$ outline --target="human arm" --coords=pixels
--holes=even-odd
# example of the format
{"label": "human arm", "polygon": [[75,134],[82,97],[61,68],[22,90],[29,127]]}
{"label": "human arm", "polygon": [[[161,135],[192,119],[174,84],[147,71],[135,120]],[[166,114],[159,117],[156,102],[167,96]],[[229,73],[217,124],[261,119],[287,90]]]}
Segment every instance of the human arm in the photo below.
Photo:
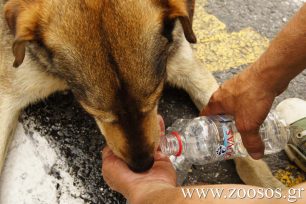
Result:
{"label": "human arm", "polygon": [[[206,198],[199,198],[195,192],[191,198],[185,198],[184,194],[181,187],[177,187],[175,182],[176,178],[175,172],[169,159],[164,155],[157,153],[155,157],[155,163],[151,170],[145,173],[138,174],[131,171],[125,163],[114,155],[110,149],[107,146],[103,151],[103,165],[102,172],[104,179],[112,189],[123,194],[130,204],[175,204],[179,203],[184,204],[201,204],[205,203],[218,204],[234,204],[239,203],[243,204],[245,203],[250,204],[254,203],[259,204],[280,204],[287,203],[287,199],[270,199],[260,198],[260,194],[257,199],[253,199],[249,198],[237,199],[224,198],[225,195],[229,196],[232,189],[241,189],[242,192],[246,192],[250,189],[253,191],[258,191],[258,187],[231,184],[223,185],[190,186],[185,188],[185,190],[194,188],[201,189],[223,189],[223,195],[219,198],[214,198],[212,193],[208,193]],[[305,199],[297,199],[296,203],[305,202]],[[302,188],[306,188],[306,183],[299,187]],[[300,194],[304,197],[304,191]],[[271,192],[267,194],[271,197]],[[285,191],[282,195],[286,195]]]}
{"label": "human arm", "polygon": [[245,70],[231,79],[225,82],[213,95],[208,105],[202,112],[203,115],[230,114],[234,116],[236,122],[237,130],[241,133],[243,142],[250,155],[255,159],[263,157],[264,147],[258,132],[260,126],[266,117],[276,96],[280,94],[285,90],[292,79],[305,69],[306,65],[306,3],[283,29],[271,43],[269,47],[257,61]]}

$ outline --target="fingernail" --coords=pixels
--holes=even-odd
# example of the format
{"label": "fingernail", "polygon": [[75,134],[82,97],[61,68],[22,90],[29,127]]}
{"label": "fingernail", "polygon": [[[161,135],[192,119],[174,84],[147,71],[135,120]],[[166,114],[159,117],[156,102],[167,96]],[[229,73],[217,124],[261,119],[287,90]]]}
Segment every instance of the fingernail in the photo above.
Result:
{"label": "fingernail", "polygon": [[257,160],[262,158],[263,156],[263,154],[261,153],[251,153],[250,155],[253,159]]}

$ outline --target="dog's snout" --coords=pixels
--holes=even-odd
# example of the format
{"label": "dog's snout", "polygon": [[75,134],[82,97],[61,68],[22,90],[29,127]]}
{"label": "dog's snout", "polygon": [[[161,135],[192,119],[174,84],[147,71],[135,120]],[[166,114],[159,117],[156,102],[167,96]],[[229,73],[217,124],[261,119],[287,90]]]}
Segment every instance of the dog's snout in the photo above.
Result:
{"label": "dog's snout", "polygon": [[129,168],[133,171],[137,173],[139,173],[144,172],[148,170],[153,166],[154,162],[154,157],[147,157],[149,158],[139,159],[129,164]]}

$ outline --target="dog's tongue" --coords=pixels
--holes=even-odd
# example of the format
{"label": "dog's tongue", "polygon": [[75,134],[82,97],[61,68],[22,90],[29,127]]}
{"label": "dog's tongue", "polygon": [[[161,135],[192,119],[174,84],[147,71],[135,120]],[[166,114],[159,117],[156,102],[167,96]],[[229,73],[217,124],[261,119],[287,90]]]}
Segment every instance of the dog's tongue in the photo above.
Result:
{"label": "dog's tongue", "polygon": [[158,115],[158,121],[160,128],[160,134],[161,136],[165,135],[165,124],[162,116],[160,115]]}

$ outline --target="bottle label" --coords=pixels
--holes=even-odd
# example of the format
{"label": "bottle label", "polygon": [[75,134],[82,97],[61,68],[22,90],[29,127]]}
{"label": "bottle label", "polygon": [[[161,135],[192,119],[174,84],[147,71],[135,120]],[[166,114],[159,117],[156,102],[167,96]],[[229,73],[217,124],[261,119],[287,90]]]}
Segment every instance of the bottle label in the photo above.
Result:
{"label": "bottle label", "polygon": [[219,156],[223,156],[226,152],[226,146],[222,145],[219,145],[219,146],[216,151],[217,155]]}
{"label": "bottle label", "polygon": [[219,121],[221,125],[222,130],[223,131],[219,134],[223,136],[223,144],[220,144],[217,149],[216,152],[218,156],[221,156],[225,158],[223,159],[231,159],[234,155],[234,148],[233,150],[234,144],[234,133],[232,127],[233,123],[230,119],[220,116]]}

